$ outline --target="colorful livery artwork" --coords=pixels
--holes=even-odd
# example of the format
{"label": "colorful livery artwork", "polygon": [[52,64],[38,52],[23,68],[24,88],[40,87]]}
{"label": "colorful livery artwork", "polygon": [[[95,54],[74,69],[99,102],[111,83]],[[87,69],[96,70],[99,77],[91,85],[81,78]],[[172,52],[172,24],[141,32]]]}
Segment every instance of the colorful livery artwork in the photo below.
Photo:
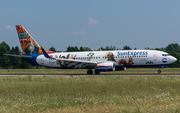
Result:
{"label": "colorful livery artwork", "polygon": [[[41,54],[43,53],[40,47],[36,42],[25,29],[22,25],[16,25],[16,28],[20,43],[21,47],[23,51],[23,55],[37,54]],[[55,53],[55,52],[47,50],[44,50],[48,53]]]}
{"label": "colorful livery artwork", "polygon": [[[111,71],[126,70],[127,67],[142,67],[147,66],[151,67],[151,66],[155,67],[156,66],[159,68],[158,73],[161,73],[160,67],[166,67],[166,65],[171,64],[177,60],[176,58],[172,56],[165,52],[156,50],[125,50],[103,51],[96,51],[90,50],[92,51],[74,52],[58,52],[58,53],[51,51],[45,50],[37,44],[37,43],[23,27],[22,25],[16,25],[17,32],[22,50],[23,51],[23,55],[19,55],[5,54],[5,55],[22,58],[23,61],[26,61],[33,64],[47,67],[65,69],[88,69],[86,74],[93,74],[92,68],[93,70],[94,68],[94,74],[98,74],[102,71]],[[41,37],[42,39],[43,41],[43,37]]]}

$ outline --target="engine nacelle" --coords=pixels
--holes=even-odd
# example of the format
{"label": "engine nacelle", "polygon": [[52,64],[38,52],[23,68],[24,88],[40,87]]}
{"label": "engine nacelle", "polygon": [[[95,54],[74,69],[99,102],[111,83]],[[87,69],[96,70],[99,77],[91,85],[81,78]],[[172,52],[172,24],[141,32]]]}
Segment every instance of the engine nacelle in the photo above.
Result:
{"label": "engine nacelle", "polygon": [[101,71],[115,71],[115,64],[111,62],[107,62],[105,63],[101,63],[97,65],[96,70]]}

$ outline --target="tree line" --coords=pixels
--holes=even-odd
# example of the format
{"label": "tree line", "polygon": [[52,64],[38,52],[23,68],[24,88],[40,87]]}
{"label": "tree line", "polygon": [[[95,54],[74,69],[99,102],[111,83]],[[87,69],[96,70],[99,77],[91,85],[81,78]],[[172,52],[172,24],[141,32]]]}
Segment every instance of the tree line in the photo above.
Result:
{"label": "tree line", "polygon": [[[8,44],[3,41],[4,42],[0,43],[0,68],[5,69],[22,69],[39,68],[44,68],[41,66],[36,66],[31,64],[24,61],[20,58],[8,56],[2,55],[5,54],[10,54],[21,55],[22,53],[18,46],[10,48]],[[177,61],[174,63],[168,66],[169,67],[179,67],[180,65],[180,46],[176,43],[172,43],[171,45],[170,43],[167,47],[155,48],[155,49],[147,47],[143,49],[148,50],[158,50],[166,52],[173,56],[177,58]],[[82,46],[78,48],[77,46],[68,46],[66,50],[63,52],[70,52],[87,51],[91,51],[91,48],[87,47],[82,47]],[[117,50],[121,50],[121,49],[114,46],[108,46],[104,47],[101,47],[94,51],[100,51]],[[123,47],[122,50],[134,50],[131,47],[126,45],[126,46]],[[50,47],[49,50],[57,52],[61,52],[59,51],[57,51],[54,47]],[[134,48],[135,51],[138,48]]]}

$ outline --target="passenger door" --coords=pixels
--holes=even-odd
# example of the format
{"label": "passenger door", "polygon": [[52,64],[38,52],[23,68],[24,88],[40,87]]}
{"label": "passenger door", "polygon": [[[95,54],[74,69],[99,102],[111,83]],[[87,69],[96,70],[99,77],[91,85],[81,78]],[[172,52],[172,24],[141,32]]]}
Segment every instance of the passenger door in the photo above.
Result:
{"label": "passenger door", "polygon": [[157,61],[157,53],[154,53],[153,57],[153,61]]}

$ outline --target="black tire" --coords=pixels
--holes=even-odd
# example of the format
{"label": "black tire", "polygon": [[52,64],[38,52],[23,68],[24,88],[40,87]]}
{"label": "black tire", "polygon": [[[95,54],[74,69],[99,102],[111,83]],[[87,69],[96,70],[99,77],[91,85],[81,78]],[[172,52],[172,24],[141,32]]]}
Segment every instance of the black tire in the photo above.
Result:
{"label": "black tire", "polygon": [[100,71],[96,70],[95,71],[94,70],[95,74],[100,74]]}
{"label": "black tire", "polygon": [[161,70],[158,70],[158,74],[162,73],[161,72]]}
{"label": "black tire", "polygon": [[88,74],[93,74],[93,71],[92,70],[88,70],[87,73]]}

